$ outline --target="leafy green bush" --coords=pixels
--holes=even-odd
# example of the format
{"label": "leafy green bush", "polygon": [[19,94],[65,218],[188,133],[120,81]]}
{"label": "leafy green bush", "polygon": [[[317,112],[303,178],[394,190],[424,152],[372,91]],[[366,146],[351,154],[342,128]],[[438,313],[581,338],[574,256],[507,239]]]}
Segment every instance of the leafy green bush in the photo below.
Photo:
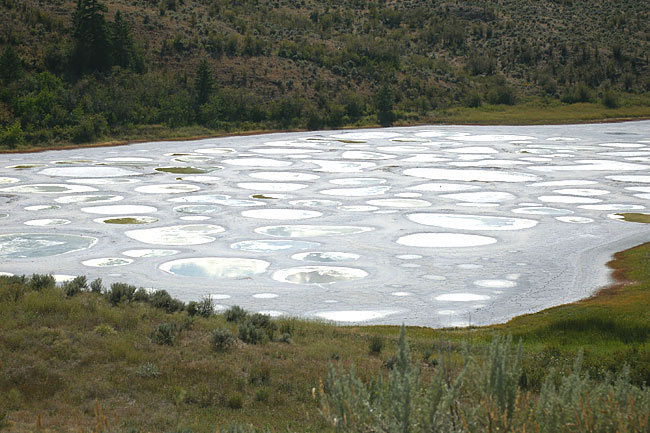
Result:
{"label": "leafy green bush", "polygon": [[214,351],[221,352],[225,351],[231,348],[235,341],[235,336],[229,329],[225,328],[217,328],[211,331],[211,346]]}
{"label": "leafy green bush", "polygon": [[613,109],[619,107],[619,102],[617,97],[616,94],[611,91],[606,91],[603,95],[601,101],[602,99],[602,102],[605,107]]}
{"label": "leafy green bush", "polygon": [[562,102],[571,104],[581,102],[589,102],[592,98],[591,94],[591,90],[586,84],[582,83],[578,83],[573,86],[568,88],[567,88],[561,98]]}
{"label": "leafy green bush", "polygon": [[211,297],[207,296],[198,302],[194,301],[189,302],[187,306],[187,311],[190,316],[198,315],[202,317],[208,318],[214,314],[214,303]]}
{"label": "leafy green bush", "polygon": [[134,300],[134,296],[137,290],[136,286],[123,283],[117,282],[111,284],[110,288],[105,295],[111,304],[116,305],[122,302],[129,302]]}
{"label": "leafy green bush", "polygon": [[379,355],[381,352],[384,346],[384,341],[383,337],[379,336],[372,336],[369,342],[369,350],[371,354],[375,355]]}
{"label": "leafy green bush", "polygon": [[160,345],[173,345],[176,339],[176,325],[168,323],[164,323],[159,325],[154,330],[151,335],[152,341]]}
{"label": "leafy green bush", "polygon": [[88,289],[87,280],[85,276],[76,276],[73,280],[65,282],[62,287],[65,293],[68,297],[74,296]]}
{"label": "leafy green bush", "polygon": [[246,320],[239,325],[238,334],[239,339],[248,344],[259,344],[265,341],[267,337],[267,334],[264,329],[257,326],[251,320]]}
{"label": "leafy green bush", "polygon": [[56,283],[55,279],[53,275],[49,275],[33,274],[29,282],[30,289],[36,291],[40,291],[44,289],[51,288],[55,287]]}
{"label": "leafy green bush", "polygon": [[[486,358],[480,363],[472,356],[468,347],[464,353],[464,368],[458,372],[449,371],[442,355],[433,375],[428,381],[422,381],[417,366],[412,363],[403,326],[393,367],[385,381],[380,375],[369,381],[358,378],[352,368],[348,373],[330,366],[329,375],[321,391],[322,414],[340,432],[374,431],[420,433],[435,431],[464,433],[490,431],[535,431],[546,433],[567,431],[576,432],[612,431],[625,432],[645,431],[649,425],[647,415],[650,411],[650,388],[631,385],[627,368],[618,376],[608,376],[597,382],[592,380],[582,370],[579,356],[571,373],[562,377],[551,371],[544,382],[538,398],[533,398],[521,388],[522,373],[521,346],[514,347],[510,338],[495,337],[490,344]],[[594,430],[593,426],[608,427]]]}
{"label": "leafy green bush", "polygon": [[149,296],[149,302],[153,307],[165,310],[166,312],[171,313],[178,311],[182,311],[184,308],[184,303],[178,299],[172,298],[170,294],[165,290],[157,290]]}
{"label": "leafy green bush", "polygon": [[244,403],[244,397],[241,393],[237,392],[230,394],[226,403],[227,407],[231,409],[240,409],[243,407]]}
{"label": "leafy green bush", "polygon": [[234,305],[225,311],[224,314],[226,321],[230,322],[234,322],[238,323],[243,321],[248,315],[248,312],[242,308],[236,305]]}
{"label": "leafy green bush", "polygon": [[91,292],[100,294],[102,293],[104,289],[101,278],[97,278],[90,283],[90,288]]}

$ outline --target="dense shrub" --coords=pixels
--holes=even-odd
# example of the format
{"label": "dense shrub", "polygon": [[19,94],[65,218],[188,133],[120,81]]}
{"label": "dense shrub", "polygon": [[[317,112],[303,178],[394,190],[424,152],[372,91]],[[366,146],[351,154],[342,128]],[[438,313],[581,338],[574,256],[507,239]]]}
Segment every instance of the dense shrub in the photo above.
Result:
{"label": "dense shrub", "polygon": [[168,323],[164,323],[159,325],[154,330],[151,335],[151,338],[154,343],[162,345],[173,345],[176,339],[176,325]]}
{"label": "dense shrub", "polygon": [[123,283],[116,282],[111,284],[110,288],[105,294],[110,303],[116,305],[122,302],[129,302],[134,300],[134,296],[137,290],[136,286]]}
{"label": "dense shrub", "polygon": [[372,336],[369,342],[369,352],[374,355],[379,355],[381,352],[384,346],[384,341],[383,337],[379,336]]}
{"label": "dense shrub", "polygon": [[236,305],[234,305],[225,311],[224,314],[226,321],[230,322],[234,322],[238,323],[243,321],[249,314],[242,308]]}
{"label": "dense shrub", "polygon": [[187,306],[187,311],[190,316],[194,316],[196,315],[207,318],[214,314],[214,303],[211,297],[207,296],[198,302],[194,301],[189,302]]}
{"label": "dense shrub", "polygon": [[235,336],[229,329],[225,328],[217,328],[211,331],[211,347],[214,351],[218,352],[222,352],[230,349],[235,342]]}
{"label": "dense shrub", "polygon": [[31,290],[38,291],[49,288],[52,288],[57,284],[53,275],[49,275],[33,274],[29,282],[29,286]]}
{"label": "dense shrub", "polygon": [[162,309],[169,313],[172,313],[178,311],[182,311],[184,308],[184,303],[178,299],[172,298],[167,291],[163,290],[158,290],[149,295],[149,302],[153,307]]}
{"label": "dense shrub", "polygon": [[268,337],[265,329],[257,326],[250,320],[247,319],[239,325],[238,334],[239,339],[248,344],[259,344],[265,341]]}

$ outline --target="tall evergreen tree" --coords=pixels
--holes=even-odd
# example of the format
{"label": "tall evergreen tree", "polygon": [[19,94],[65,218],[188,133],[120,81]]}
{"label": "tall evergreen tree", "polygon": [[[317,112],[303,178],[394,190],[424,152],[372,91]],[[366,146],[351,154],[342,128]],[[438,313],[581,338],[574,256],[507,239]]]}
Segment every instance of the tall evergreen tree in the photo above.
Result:
{"label": "tall evergreen tree", "polygon": [[21,60],[13,46],[8,45],[5,49],[0,57],[0,79],[2,83],[8,84],[19,78],[23,72]]}
{"label": "tall evergreen tree", "polygon": [[207,102],[214,89],[213,88],[214,84],[211,69],[207,61],[204,58],[199,65],[197,70],[195,82],[196,102],[197,107],[199,107]]}
{"label": "tall evergreen tree", "polygon": [[391,126],[394,120],[394,114],[393,110],[394,96],[390,87],[386,84],[384,84],[376,95],[375,104],[377,111],[378,120],[381,126]]}
{"label": "tall evergreen tree", "polygon": [[99,0],[78,0],[76,9],[73,18],[73,30],[74,48],[71,60],[72,62],[71,66],[74,71],[78,73],[97,71],[104,71],[111,67],[109,36],[105,19],[104,14],[107,10],[106,6]]}
{"label": "tall evergreen tree", "polygon": [[112,61],[113,64],[126,68],[131,66],[133,55],[133,41],[131,35],[131,30],[129,24],[124,20],[119,10],[115,14],[114,21],[109,24]]}

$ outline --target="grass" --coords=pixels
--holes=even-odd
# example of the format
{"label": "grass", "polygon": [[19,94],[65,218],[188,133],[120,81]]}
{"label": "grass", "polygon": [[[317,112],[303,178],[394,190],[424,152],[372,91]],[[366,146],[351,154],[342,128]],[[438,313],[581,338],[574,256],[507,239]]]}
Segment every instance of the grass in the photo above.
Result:
{"label": "grass", "polygon": [[[0,277],[0,310],[3,316],[0,331],[0,420],[11,425],[7,431],[92,431],[100,421],[105,424],[104,431],[176,431],[209,432],[233,422],[269,427],[277,431],[326,432],[333,431],[321,414],[318,401],[311,396],[327,375],[329,362],[345,369],[353,365],[362,381],[393,364],[399,328],[394,326],[343,327],[291,318],[274,319],[277,335],[289,336],[260,344],[245,344],[239,340],[225,350],[215,351],[211,345],[213,329],[222,329],[238,335],[239,325],[222,315],[189,317],[185,311],[170,313],[146,303],[134,301],[111,305],[103,295],[87,292],[67,298],[60,288],[41,283],[37,292],[29,288],[29,279]],[[469,344],[475,357],[481,359],[495,336],[510,335],[523,343],[523,385],[535,396],[550,368],[560,372],[570,371],[576,354],[584,350],[584,367],[596,380],[629,364],[634,384],[650,381],[650,243],[617,254],[610,265],[618,283],[587,299],[516,318],[504,324],[486,327],[450,329],[406,328],[411,353],[425,380],[436,373],[440,355],[451,372],[462,369],[464,348]],[[163,325],[174,332],[173,345],[156,344],[153,332]]]}
{"label": "grass", "polygon": [[154,170],[161,172],[179,174],[203,174],[208,172],[209,170],[202,169],[193,167],[161,167]]}
{"label": "grass", "polygon": [[122,218],[112,218],[103,220],[104,223],[113,224],[146,224],[152,222],[149,220],[147,220],[135,217],[126,217]]}
{"label": "grass", "polygon": [[639,223],[650,223],[650,214],[636,213],[623,213],[619,214],[616,214],[622,216],[624,221],[634,222]]}

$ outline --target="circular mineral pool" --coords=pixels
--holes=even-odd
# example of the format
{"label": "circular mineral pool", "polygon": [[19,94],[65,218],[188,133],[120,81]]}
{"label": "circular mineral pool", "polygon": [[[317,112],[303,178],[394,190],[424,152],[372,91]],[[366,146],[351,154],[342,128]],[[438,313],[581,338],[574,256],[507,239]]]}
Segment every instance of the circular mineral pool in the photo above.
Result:
{"label": "circular mineral pool", "polygon": [[230,248],[244,251],[257,252],[267,252],[290,251],[303,250],[317,247],[321,244],[314,242],[291,240],[248,240],[234,243],[230,245]]}
{"label": "circular mineral pool", "polygon": [[46,226],[65,225],[70,224],[70,220],[58,218],[49,218],[47,219],[38,219],[26,221],[25,220],[24,224],[30,226]]}
{"label": "circular mineral pool", "polygon": [[242,212],[241,215],[248,218],[263,219],[292,220],[308,219],[318,217],[322,215],[322,212],[297,209],[256,209],[252,210],[247,210]]}
{"label": "circular mineral pool", "polygon": [[277,237],[311,237],[328,236],[351,235],[375,230],[374,228],[357,226],[330,226],[308,225],[279,225],[277,226],[267,226],[258,228],[254,230],[257,233]]}
{"label": "circular mineral pool", "polygon": [[529,219],[478,215],[445,214],[427,213],[416,213],[406,216],[410,220],[420,224],[452,229],[477,230],[518,230],[531,228],[537,225],[538,221]]}
{"label": "circular mineral pool", "polygon": [[126,236],[130,238],[147,244],[168,245],[197,245],[212,242],[216,239],[214,235],[224,232],[224,228],[220,226],[207,224],[191,224],[189,225],[179,225],[127,231]]}
{"label": "circular mineral pool", "polygon": [[342,252],[331,251],[327,252],[308,252],[295,254],[290,257],[295,260],[324,263],[344,261],[352,261],[356,260],[361,257],[358,254]]}
{"label": "circular mineral pool", "polygon": [[347,281],[359,279],[366,277],[368,273],[361,269],[344,267],[326,266],[305,266],[279,270],[274,273],[272,277],[275,281],[286,282],[296,284],[329,284],[343,281]]}
{"label": "circular mineral pool", "polygon": [[147,224],[157,222],[158,218],[146,216],[117,216],[119,217],[98,218],[94,220],[95,222],[109,224],[122,224],[126,225],[139,224]]}
{"label": "circular mineral pool", "polygon": [[222,257],[205,257],[201,258],[193,258],[181,259],[163,263],[159,268],[164,271],[175,275],[191,277],[214,278],[244,278],[263,273],[269,267],[270,263],[262,260],[253,259]]}
{"label": "circular mineral pool", "polygon": [[111,267],[122,266],[127,265],[133,263],[134,259],[125,258],[121,258],[110,257],[104,258],[91,259],[83,261],[82,262],[83,265],[91,267]]}
{"label": "circular mineral pool", "polygon": [[446,248],[483,246],[496,243],[498,241],[494,238],[485,236],[454,233],[416,233],[409,235],[403,236],[397,239],[396,243],[407,246],[431,248]]}
{"label": "circular mineral pool", "polygon": [[34,258],[52,256],[74,252],[92,247],[98,240],[92,237],[64,234],[38,233],[21,233],[19,234],[12,234],[0,235],[0,257],[5,258]]}

